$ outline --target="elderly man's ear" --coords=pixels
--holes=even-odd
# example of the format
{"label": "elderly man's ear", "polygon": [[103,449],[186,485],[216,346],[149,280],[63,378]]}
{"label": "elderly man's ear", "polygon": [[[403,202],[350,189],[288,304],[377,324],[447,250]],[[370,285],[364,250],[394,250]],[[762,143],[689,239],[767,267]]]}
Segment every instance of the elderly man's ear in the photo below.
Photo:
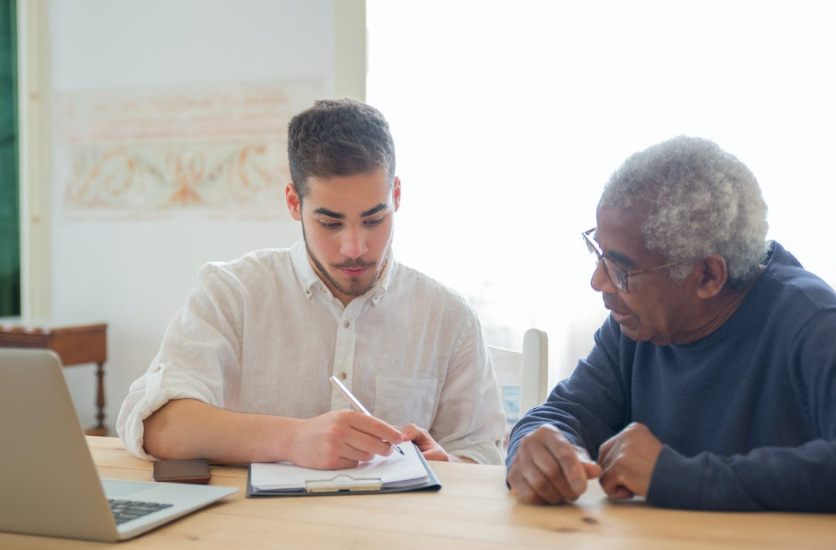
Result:
{"label": "elderly man's ear", "polygon": [[728,270],[726,262],[724,258],[717,254],[712,254],[701,261],[695,269],[701,271],[701,277],[699,285],[697,289],[697,295],[703,299],[709,299],[718,295],[728,281]]}

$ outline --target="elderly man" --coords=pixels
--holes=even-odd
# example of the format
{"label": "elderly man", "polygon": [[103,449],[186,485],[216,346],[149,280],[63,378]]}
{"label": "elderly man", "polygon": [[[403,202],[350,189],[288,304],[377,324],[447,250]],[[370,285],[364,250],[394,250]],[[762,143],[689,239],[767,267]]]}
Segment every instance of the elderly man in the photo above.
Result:
{"label": "elderly man", "polygon": [[612,314],[596,333],[594,347],[569,378],[557,385],[544,404],[529,411],[512,432],[507,462],[509,486],[521,501],[533,503],[556,503],[577,498],[595,476],[611,499],[644,496],[652,505],[686,509],[836,511],[836,293],[776,242],[766,242],[766,208],[754,175],[737,159],[704,139],[678,137],[631,156],[611,177],[597,207],[597,227],[582,234],[597,263],[591,282]]}

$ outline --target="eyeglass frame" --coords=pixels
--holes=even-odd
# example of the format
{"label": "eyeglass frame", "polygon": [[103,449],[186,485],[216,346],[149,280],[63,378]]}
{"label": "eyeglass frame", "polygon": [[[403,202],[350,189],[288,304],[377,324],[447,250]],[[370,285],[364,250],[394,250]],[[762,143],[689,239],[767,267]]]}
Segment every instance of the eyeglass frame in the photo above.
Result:
{"label": "eyeglass frame", "polygon": [[603,251],[595,240],[590,235],[596,231],[597,227],[594,227],[586,231],[582,232],[582,236],[590,253],[593,253],[597,258],[598,263],[603,262],[608,277],[612,283],[620,292],[629,293],[628,278],[632,276],[642,275],[669,268],[684,262],[681,260],[650,268],[637,270],[626,270],[611,262],[605,257]]}

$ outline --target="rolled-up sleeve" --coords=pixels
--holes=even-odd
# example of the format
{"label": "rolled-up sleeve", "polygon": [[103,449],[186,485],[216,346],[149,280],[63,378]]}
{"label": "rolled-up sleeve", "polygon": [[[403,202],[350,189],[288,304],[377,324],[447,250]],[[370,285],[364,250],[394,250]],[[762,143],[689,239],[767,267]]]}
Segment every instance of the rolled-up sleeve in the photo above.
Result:
{"label": "rolled-up sleeve", "polygon": [[212,402],[212,396],[201,390],[199,384],[190,383],[187,377],[176,373],[169,375],[167,365],[160,363],[152,366],[146,374],[134,382],[130,387],[128,396],[123,403],[119,415],[116,430],[130,454],[150,461],[153,457],[144,451],[144,420],[164,405],[170,400],[187,398],[200,400],[206,402]]}
{"label": "rolled-up sleeve", "polygon": [[130,453],[146,460],[154,459],[144,449],[144,420],[168,402],[175,399],[195,399],[220,407],[224,406],[226,393],[236,390],[240,363],[240,344],[235,300],[230,299],[236,288],[225,283],[223,271],[210,264],[202,269],[198,277],[198,284],[185,305],[176,315],[166,330],[160,350],[144,375],[131,384],[128,395],[122,405],[117,421],[117,433]]}

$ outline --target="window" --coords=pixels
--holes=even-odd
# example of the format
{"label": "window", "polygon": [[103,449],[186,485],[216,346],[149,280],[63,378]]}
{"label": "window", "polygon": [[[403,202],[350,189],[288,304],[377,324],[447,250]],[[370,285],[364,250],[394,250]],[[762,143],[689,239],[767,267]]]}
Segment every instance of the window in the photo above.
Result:
{"label": "window", "polygon": [[511,2],[428,0],[420,3],[367,0],[369,63],[367,97],[390,121],[398,149],[398,172],[403,182],[403,197],[396,230],[395,252],[399,260],[449,284],[475,303],[492,344],[519,347],[524,329],[533,326],[549,331],[551,382],[566,375],[592,345],[592,333],[606,314],[599,296],[588,286],[593,268],[579,233],[594,225],[595,208],[603,183],[629,154],[680,133],[710,138],[749,165],[760,181],[769,209],[770,234],[797,256],[806,267],[832,283],[836,282],[836,253],[829,213],[834,184],[830,162],[836,149],[836,34],[831,31],[831,4],[825,0],[784,3],[710,0],[698,3],[654,1],[561,2],[526,0]]}

